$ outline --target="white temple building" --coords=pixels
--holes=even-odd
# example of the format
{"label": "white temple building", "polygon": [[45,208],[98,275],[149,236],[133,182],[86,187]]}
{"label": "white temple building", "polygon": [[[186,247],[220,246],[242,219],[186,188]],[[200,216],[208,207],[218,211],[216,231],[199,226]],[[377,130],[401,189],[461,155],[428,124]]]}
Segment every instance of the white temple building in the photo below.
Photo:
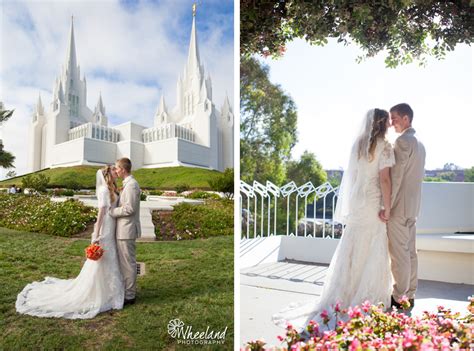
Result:
{"label": "white temple building", "polygon": [[85,76],[80,77],[80,66],[77,64],[73,20],[71,24],[69,42],[65,63],[59,76],[54,83],[52,100],[48,112],[39,97],[34,111],[30,129],[30,143],[28,165],[31,172],[51,167],[64,167],[80,165],[97,165],[112,164],[121,157],[131,158],[134,169],[179,166],[199,167],[220,170],[233,167],[233,142],[234,116],[227,96],[219,111],[212,100],[212,88],[210,75],[206,75],[200,60],[195,24],[195,16],[193,16],[192,28],[187,61],[182,75],[177,80],[177,102],[175,108],[168,108],[163,95],[153,119],[153,127],[149,128],[130,122],[115,126],[109,126],[104,103],[100,95],[93,111],[87,105],[87,85]]}

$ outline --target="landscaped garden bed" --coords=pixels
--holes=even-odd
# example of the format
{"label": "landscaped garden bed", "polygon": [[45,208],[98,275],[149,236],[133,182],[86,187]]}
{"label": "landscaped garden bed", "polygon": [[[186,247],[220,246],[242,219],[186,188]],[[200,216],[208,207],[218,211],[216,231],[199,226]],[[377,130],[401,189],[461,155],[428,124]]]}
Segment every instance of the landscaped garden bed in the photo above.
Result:
{"label": "landscaped garden bed", "polygon": [[63,202],[53,202],[48,196],[36,195],[12,195],[0,194],[0,227],[18,230],[68,237],[74,234],[84,231],[88,225],[96,219],[97,213],[96,209],[85,205],[79,201],[71,199]]}
{"label": "landscaped garden bed", "polygon": [[156,236],[158,240],[180,240],[187,239],[204,238],[222,235],[233,235],[234,225],[234,204],[232,200],[222,199],[206,199],[204,204],[197,204],[181,203],[174,206],[172,211],[163,211],[157,210],[153,211],[152,215]]}

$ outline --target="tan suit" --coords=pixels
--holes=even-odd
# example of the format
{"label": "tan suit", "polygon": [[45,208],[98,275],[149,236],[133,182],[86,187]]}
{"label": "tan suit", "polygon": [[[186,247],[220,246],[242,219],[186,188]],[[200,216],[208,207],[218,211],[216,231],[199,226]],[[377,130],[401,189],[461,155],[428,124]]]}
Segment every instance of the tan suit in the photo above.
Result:
{"label": "tan suit", "polygon": [[425,149],[423,145],[415,136],[415,130],[409,127],[396,140],[394,150],[396,162],[391,171],[392,180],[391,217],[388,223],[388,234],[392,273],[394,278],[393,295],[397,302],[404,295],[410,298],[414,298],[417,287],[417,267],[418,269],[416,246],[416,219],[419,213],[421,200],[421,188],[424,175],[425,155]]}
{"label": "tan suit", "polygon": [[137,277],[135,239],[141,236],[140,211],[140,195],[141,191],[136,180],[131,175],[123,180],[123,189],[120,195],[118,207],[110,210],[110,215],[117,219],[116,229],[117,247],[120,268],[125,282],[125,299],[134,299],[136,294],[136,279]]}

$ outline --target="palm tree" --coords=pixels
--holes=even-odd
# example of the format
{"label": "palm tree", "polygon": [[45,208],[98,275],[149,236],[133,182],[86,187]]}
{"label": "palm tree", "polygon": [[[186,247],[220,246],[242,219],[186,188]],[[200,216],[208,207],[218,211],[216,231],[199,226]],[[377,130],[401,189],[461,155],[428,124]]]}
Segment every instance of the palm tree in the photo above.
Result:
{"label": "palm tree", "polygon": [[[5,168],[14,168],[13,161],[14,163],[15,157],[10,152],[4,151],[3,147],[3,143],[1,139],[0,140],[0,167]],[[0,125],[7,120],[13,115],[14,110],[4,110],[3,105],[0,101]]]}

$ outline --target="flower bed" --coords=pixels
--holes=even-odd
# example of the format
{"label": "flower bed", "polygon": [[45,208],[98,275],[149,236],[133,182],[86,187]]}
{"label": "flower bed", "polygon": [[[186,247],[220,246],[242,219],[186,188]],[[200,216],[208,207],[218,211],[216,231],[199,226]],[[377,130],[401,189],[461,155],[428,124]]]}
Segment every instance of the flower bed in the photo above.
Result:
{"label": "flower bed", "polygon": [[[285,338],[279,335],[278,339],[287,345],[280,348],[273,348],[273,350],[302,350],[309,351],[332,350],[453,350],[472,350],[474,346],[473,338],[474,326],[474,298],[471,296],[467,315],[463,317],[458,313],[453,313],[449,310],[439,305],[437,314],[425,311],[421,317],[411,317],[397,311],[383,312],[383,306],[375,306],[366,301],[361,307],[357,306],[341,311],[337,305],[331,314],[325,311],[320,314],[324,325],[319,325],[312,320],[306,329],[307,336],[303,337],[289,324]],[[247,343],[245,349],[254,351],[265,350],[265,342],[261,340],[255,340]],[[335,318],[337,322],[335,330],[328,329],[328,325],[331,318]]]}
{"label": "flower bed", "polygon": [[204,204],[197,204],[181,203],[174,206],[172,211],[154,211],[152,216],[155,227],[155,232],[158,240],[176,240],[202,238],[223,235],[233,235],[233,201],[223,200],[207,199]]}
{"label": "flower bed", "polygon": [[94,208],[86,206],[79,201],[70,199],[64,202],[53,202],[46,196],[4,195],[0,193],[0,227],[54,235],[58,236],[69,237],[84,230],[89,223],[95,220],[97,213]]}

